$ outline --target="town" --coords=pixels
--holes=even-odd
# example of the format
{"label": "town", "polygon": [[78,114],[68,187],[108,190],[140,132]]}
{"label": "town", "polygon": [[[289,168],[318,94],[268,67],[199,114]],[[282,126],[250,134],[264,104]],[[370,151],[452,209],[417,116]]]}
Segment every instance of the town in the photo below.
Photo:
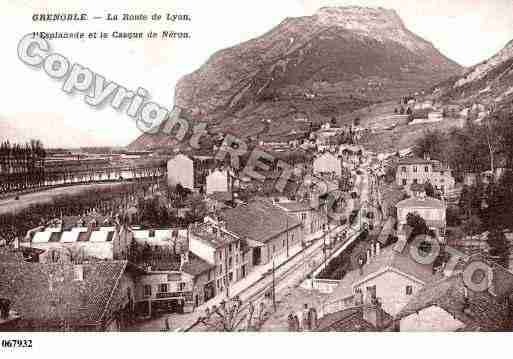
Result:
{"label": "town", "polygon": [[[193,56],[209,58],[201,67],[176,79],[172,111],[150,100],[149,92],[131,80],[91,73],[93,62],[85,66],[69,62],[57,44],[50,54],[42,37],[29,46],[25,37],[19,42],[17,66],[30,81],[39,68],[47,73],[38,80],[62,79],[75,68],[56,92],[63,98],[46,99],[54,112],[54,101],[63,101],[63,114],[1,115],[0,130],[0,332],[291,332],[513,332],[513,40],[486,60],[467,68],[448,58],[428,41],[408,30],[395,9],[348,7],[321,7],[313,14],[285,17],[257,38],[249,27],[246,35],[196,49],[189,33],[155,29],[176,46],[171,53],[191,55],[175,65],[200,64]],[[141,41],[126,42],[148,31],[137,24],[148,17],[138,10],[127,9],[108,13],[109,24],[125,11],[131,27],[113,35],[117,53],[100,57],[103,62],[112,57],[118,73],[163,82],[167,92],[168,41],[145,44],[140,56]],[[410,14],[409,26],[422,18],[420,8],[399,7],[399,12]],[[68,94],[83,95],[86,117],[70,102]],[[166,20],[191,22],[191,15],[170,12]],[[218,3],[206,19],[229,13]],[[128,73],[118,66],[122,58],[132,70]],[[213,34],[202,34],[196,26],[194,39]],[[131,84],[136,94],[117,83]],[[28,94],[38,82],[24,87]],[[91,126],[79,135],[79,126]],[[139,74],[137,61],[145,63]],[[57,117],[70,120],[63,125]]]}
{"label": "town", "polygon": [[[231,157],[219,160],[213,144],[212,155],[198,155],[191,152],[167,156],[150,151],[106,153],[104,148],[80,153],[63,150],[45,150],[37,140],[25,145],[3,143],[0,147],[2,186],[1,277],[2,330],[79,330],[266,331],[359,331],[510,329],[510,306],[501,299],[511,293],[509,244],[513,236],[507,229],[499,231],[497,226],[481,233],[485,209],[491,210],[492,197],[478,201],[473,186],[480,185],[482,194],[509,171],[462,174],[430,154],[436,149],[425,145],[434,134],[428,134],[414,146],[393,153],[371,152],[359,143],[374,129],[356,125],[339,125],[334,121],[271,140],[261,139],[255,146],[276,156],[261,173],[265,180],[256,180],[231,165]],[[494,283],[484,291],[474,292],[464,280],[465,268],[472,263],[484,263],[494,276],[480,280]],[[430,262],[420,261],[409,253],[419,235],[423,237],[421,245],[439,249]],[[298,176],[289,177],[284,189],[276,188],[281,171],[277,161],[284,161],[300,171]],[[29,198],[40,191],[49,193],[48,203],[32,204]],[[52,199],[51,192],[79,187],[86,188]],[[448,303],[443,299],[448,291],[459,294]]]}

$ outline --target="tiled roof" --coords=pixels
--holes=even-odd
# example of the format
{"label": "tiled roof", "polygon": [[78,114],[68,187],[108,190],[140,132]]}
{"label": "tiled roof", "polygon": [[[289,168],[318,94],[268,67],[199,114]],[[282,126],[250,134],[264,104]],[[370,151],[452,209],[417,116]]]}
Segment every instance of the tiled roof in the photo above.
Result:
{"label": "tiled roof", "polygon": [[0,296],[11,300],[13,307],[21,316],[21,320],[28,329],[41,329],[61,327],[66,323],[72,327],[82,327],[98,324],[103,318],[104,313],[107,309],[111,298],[118,285],[119,279],[127,265],[127,261],[101,261],[82,265],[84,276],[83,281],[74,280],[74,265],[70,264],[12,263],[0,263]]}
{"label": "tiled roof", "polygon": [[317,330],[320,331],[334,331],[338,332],[353,331],[375,331],[376,329],[374,325],[364,320],[362,307],[352,307],[340,311],[328,314],[321,318],[318,323]]}
{"label": "tiled roof", "polygon": [[464,286],[463,276],[461,272],[431,283],[423,287],[401,311],[397,316],[398,320],[432,306],[437,306],[443,309],[465,324],[465,330],[501,331],[499,330],[509,329],[510,325],[508,305],[506,300],[500,300],[491,295],[488,291],[476,292],[468,289],[469,307],[465,311]]}
{"label": "tiled roof", "polygon": [[191,252],[189,252],[189,260],[182,268],[183,272],[187,273],[195,277],[196,276],[214,268],[215,268],[215,265],[213,265],[202,259]]}
{"label": "tiled roof", "polygon": [[241,205],[235,208],[223,211],[221,215],[225,221],[227,229],[239,235],[262,243],[266,243],[273,238],[285,232],[301,225],[298,219],[294,216],[288,214],[277,206],[266,201],[257,200],[246,205]]}
{"label": "tiled roof", "polygon": [[363,273],[358,269],[348,272],[342,279],[339,284],[328,298],[327,302],[331,302],[350,297],[353,295],[353,286],[359,283],[372,274],[377,273],[388,268],[397,270],[416,279],[421,282],[425,283],[433,281],[436,277],[433,273],[432,266],[419,263],[413,260],[409,254],[409,247],[407,246],[400,253],[393,244],[382,249],[379,255],[377,255],[362,267]]}
{"label": "tiled roof", "polygon": [[[337,311],[339,312],[330,313],[322,317],[318,322],[317,331],[333,331],[337,332],[360,331],[376,331],[381,329],[375,327],[373,324],[363,319],[363,306],[356,306]],[[383,325],[382,329],[388,326],[392,321],[392,317],[387,313],[383,311]]]}

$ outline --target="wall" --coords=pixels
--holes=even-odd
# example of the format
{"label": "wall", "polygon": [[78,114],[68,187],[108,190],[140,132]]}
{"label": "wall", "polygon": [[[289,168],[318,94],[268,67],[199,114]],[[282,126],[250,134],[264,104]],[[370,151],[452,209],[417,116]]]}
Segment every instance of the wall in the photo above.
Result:
{"label": "wall", "polygon": [[[444,170],[442,176],[441,171],[434,171],[432,164],[405,165],[399,164],[396,173],[396,184],[400,186],[410,186],[417,178],[418,183],[422,184],[429,180],[432,185],[438,188],[444,187],[444,193],[449,190],[455,187],[455,182],[450,170]],[[403,179],[406,179],[406,185],[403,184]],[[414,172],[414,167],[417,167],[417,172]],[[407,170],[403,171],[404,166]],[[426,166],[428,170],[426,173]]]}
{"label": "wall", "polygon": [[[193,291],[193,277],[185,273],[177,272],[150,272],[152,273],[147,273],[138,277],[135,282],[135,295],[136,301],[149,300],[153,300],[157,299],[158,288],[159,284],[168,283],[168,292],[177,292],[179,288],[179,283],[182,282],[186,283],[184,291]],[[152,289],[151,292],[151,296],[144,296],[144,285],[151,285]],[[167,276],[171,274],[171,279]]]}
{"label": "wall", "polygon": [[208,195],[214,192],[228,192],[228,176],[226,171],[220,171],[216,170],[208,175],[206,178],[206,194]]}
{"label": "wall", "polygon": [[441,208],[426,208],[418,207],[420,208],[412,207],[408,208],[398,208],[397,211],[398,221],[401,225],[406,223],[407,215],[410,213],[417,213],[425,220],[436,220],[443,221],[445,224],[446,218],[446,213],[445,209]]}
{"label": "wall", "polygon": [[[261,247],[261,257],[262,261],[261,264],[266,264],[272,262],[273,257],[276,258],[279,256],[285,256],[287,251],[287,232],[285,232],[272,239],[265,244],[265,246]],[[288,231],[288,239],[289,257],[301,250],[302,246],[302,242],[304,237],[302,228],[299,226],[295,228]]]}
{"label": "wall", "polygon": [[[424,285],[392,270],[388,269],[382,273],[368,279],[358,285],[354,285],[353,292],[354,292],[356,288],[361,288],[362,292],[366,294],[366,287],[376,285],[376,294],[378,298],[381,298],[383,309],[392,316],[396,315],[413,297],[417,291],[423,287]],[[406,295],[406,286],[412,285],[412,295]]]}
{"label": "wall", "polygon": [[[94,257],[99,259],[112,260],[113,258],[113,242],[112,241],[108,242],[86,242],[64,243],[59,242],[37,243],[32,243],[31,247],[47,251],[51,249],[57,249],[61,252],[61,256],[66,256],[67,250],[70,249],[76,253],[78,250],[83,250],[84,255]],[[50,254],[48,251],[40,256],[40,261],[44,262],[48,261],[47,260],[46,256]]]}
{"label": "wall", "polygon": [[436,331],[454,331],[464,326],[465,325],[450,314],[438,306],[431,306],[422,310],[418,313],[414,313],[400,320],[400,331],[406,331],[404,332],[415,331],[431,332]]}
{"label": "wall", "polygon": [[337,176],[341,176],[342,172],[342,160],[335,156],[329,153],[325,153],[313,161],[313,170],[314,174],[316,173],[331,172],[335,172]]}
{"label": "wall", "polygon": [[197,237],[191,233],[189,239],[189,250],[196,255],[202,259],[212,264],[216,263],[215,255],[217,250],[207,243]]}
{"label": "wall", "polygon": [[169,160],[167,165],[168,185],[173,186],[179,183],[184,187],[191,189],[194,189],[194,164],[193,160],[183,155],[176,155],[173,159]]}

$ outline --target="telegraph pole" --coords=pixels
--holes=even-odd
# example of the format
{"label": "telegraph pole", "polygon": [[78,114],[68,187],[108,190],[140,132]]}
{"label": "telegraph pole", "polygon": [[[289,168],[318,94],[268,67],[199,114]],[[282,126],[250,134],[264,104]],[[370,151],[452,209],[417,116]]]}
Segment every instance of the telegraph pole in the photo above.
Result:
{"label": "telegraph pole", "polygon": [[287,216],[286,219],[286,249],[287,259],[289,256],[289,236],[288,227],[289,229],[288,222],[288,214],[285,215]]}
{"label": "telegraph pole", "polygon": [[272,271],[273,275],[272,280],[272,297],[274,310],[276,313],[277,308],[276,307],[276,298],[275,293],[276,295],[275,280],[275,261],[273,257],[273,266]]}

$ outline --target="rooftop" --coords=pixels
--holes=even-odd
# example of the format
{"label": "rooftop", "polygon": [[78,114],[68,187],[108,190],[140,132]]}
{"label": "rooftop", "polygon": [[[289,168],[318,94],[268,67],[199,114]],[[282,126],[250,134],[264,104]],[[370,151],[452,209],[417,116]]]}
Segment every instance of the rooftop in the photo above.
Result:
{"label": "rooftop", "polygon": [[423,198],[413,197],[403,200],[396,204],[396,208],[432,208],[445,209],[445,205],[443,201],[427,196]]}
{"label": "rooftop", "polygon": [[265,243],[277,236],[287,231],[300,226],[301,224],[295,216],[290,215],[285,211],[277,206],[267,201],[261,200],[257,200],[245,205],[241,205],[235,208],[223,211],[221,214],[226,223],[226,228],[236,234],[261,243]]}
{"label": "rooftop", "polygon": [[112,242],[116,230],[111,227],[100,228],[97,230],[92,231],[85,227],[76,227],[68,231],[56,232],[58,231],[47,231],[35,232],[31,241],[33,244],[37,244],[53,242],[67,243],[84,242]]}
{"label": "rooftop", "polygon": [[190,228],[190,234],[195,238],[200,240],[209,245],[216,248],[222,247],[228,244],[238,241],[240,239],[236,235],[228,230],[224,229],[219,229],[219,227],[215,225],[204,223],[194,223]]}
{"label": "rooftop", "polygon": [[459,273],[428,284],[421,289],[401,311],[397,316],[397,320],[403,318],[432,306],[437,306],[454,316],[454,318],[462,322],[465,326],[462,330],[500,331],[509,328],[509,312],[507,301],[495,297],[487,291],[477,292],[468,289],[469,307],[465,310],[464,282],[462,273]]}
{"label": "rooftop", "polygon": [[378,328],[363,318],[363,306],[357,306],[353,307],[347,308],[337,312],[327,314],[320,319],[316,330],[325,332],[326,331],[344,332],[357,331],[378,331],[389,325],[392,321],[392,317],[384,311],[383,314],[383,328]]}
{"label": "rooftop", "polygon": [[392,269],[414,278],[421,283],[432,282],[436,278],[433,274],[432,266],[418,263],[411,258],[409,254],[409,248],[404,248],[402,252],[398,252],[393,244],[383,248],[379,255],[374,256],[368,263],[363,265],[362,273],[357,269],[347,273],[326,301],[330,302],[350,297],[353,295],[353,287],[357,285],[366,278],[371,275],[386,269]]}
{"label": "rooftop", "polygon": [[74,274],[76,266],[72,264],[10,263],[0,263],[0,297],[9,299],[12,304],[12,309],[19,313],[24,327],[30,329],[51,330],[51,328],[61,328],[67,324],[74,327],[82,327],[99,324],[105,317],[112,297],[118,287],[119,279],[124,272],[127,265],[127,261],[100,261],[81,265],[83,272],[83,280],[75,280]]}

